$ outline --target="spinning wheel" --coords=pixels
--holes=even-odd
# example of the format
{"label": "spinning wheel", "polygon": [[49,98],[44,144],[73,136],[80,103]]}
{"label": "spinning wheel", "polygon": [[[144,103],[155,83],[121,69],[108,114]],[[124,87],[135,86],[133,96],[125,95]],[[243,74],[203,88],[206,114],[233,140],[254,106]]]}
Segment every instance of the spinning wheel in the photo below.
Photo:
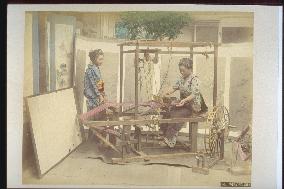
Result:
{"label": "spinning wheel", "polygon": [[224,106],[216,106],[218,107],[214,107],[212,111],[208,114],[207,123],[214,127],[218,130],[220,130],[228,128],[230,121],[229,113],[226,107]]}
{"label": "spinning wheel", "polygon": [[213,108],[212,113],[211,111],[208,115],[207,122],[209,124],[209,128],[205,129],[204,142],[205,149],[206,153],[210,155],[210,157],[216,156],[221,157],[221,153],[223,153],[221,149],[221,144],[223,139],[228,137],[229,129],[229,124],[230,122],[229,113],[225,106],[218,106]]}
{"label": "spinning wheel", "polygon": [[220,138],[216,129],[214,128],[209,128],[209,132],[206,128],[205,130],[204,143],[206,153],[210,155],[210,157],[214,157],[217,153],[219,157],[220,155]]}

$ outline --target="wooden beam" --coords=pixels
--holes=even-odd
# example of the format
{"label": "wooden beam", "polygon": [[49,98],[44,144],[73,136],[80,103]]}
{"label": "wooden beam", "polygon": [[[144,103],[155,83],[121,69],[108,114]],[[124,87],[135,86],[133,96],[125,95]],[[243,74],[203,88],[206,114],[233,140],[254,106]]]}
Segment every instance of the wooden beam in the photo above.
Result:
{"label": "wooden beam", "polygon": [[133,144],[137,144],[138,142],[138,140],[134,139],[132,139],[128,141],[124,140],[126,141],[121,141],[120,140],[119,145],[123,146],[121,145],[127,145],[131,144],[129,145]]}
{"label": "wooden beam", "polygon": [[[151,135],[155,135],[156,137],[159,133],[159,135],[163,135],[163,132],[161,131],[141,131],[141,135],[148,135],[146,134]],[[188,133],[179,132],[178,136],[188,136]],[[133,131],[130,133],[132,134],[135,132]]]}
{"label": "wooden beam", "polygon": [[[123,100],[122,95],[123,97],[123,74],[124,76],[123,67],[123,46],[120,46],[120,92],[119,101],[121,104]],[[119,116],[121,116],[122,112],[122,106],[120,106],[119,109]]]}
{"label": "wooden beam", "polygon": [[209,169],[213,167],[213,166],[217,164],[220,159],[216,158],[216,159],[209,163],[208,168]]}
{"label": "wooden beam", "polygon": [[194,60],[193,59],[193,47],[191,45],[190,50],[190,59]]}
{"label": "wooden beam", "polygon": [[191,152],[197,152],[197,138],[198,126],[198,122],[191,122],[189,126],[190,142]]}
{"label": "wooden beam", "polygon": [[191,54],[189,55],[198,54],[214,54],[214,51],[207,51],[201,52],[195,51],[197,52],[192,51],[194,52],[188,51],[160,51],[159,54]]}
{"label": "wooden beam", "polygon": [[[146,141],[148,142],[142,142],[143,149],[168,149],[168,147],[160,144],[161,141],[154,139],[150,140]],[[188,151],[190,147],[190,144],[186,143],[186,142],[181,140],[177,140],[176,142],[176,146],[175,144],[174,149],[180,149]],[[188,135],[189,134],[185,135],[188,136]]]}
{"label": "wooden beam", "polygon": [[[190,52],[192,51],[151,51],[148,53],[154,53],[158,52],[160,54],[191,54],[189,55],[196,54],[214,54],[214,51],[206,51],[202,52],[200,51],[192,52],[194,51]],[[123,51],[123,53],[134,53],[137,51],[135,50],[130,50],[126,51]],[[139,50],[139,53],[143,53],[146,51],[142,50]]]}
{"label": "wooden beam", "polygon": [[[125,142],[125,127],[126,126],[122,125],[122,137],[121,138],[123,142]],[[125,151],[124,153],[125,145],[123,144],[121,147],[121,153],[122,159],[124,159],[124,155]]]}
{"label": "wooden beam", "polygon": [[[161,146],[143,146],[143,149],[158,149],[162,150],[167,148],[169,147]],[[176,144],[174,148],[175,150],[180,149],[178,150],[188,151],[188,147],[185,146],[181,144]]]}
{"label": "wooden beam", "polygon": [[[154,120],[150,119],[140,119],[138,120],[134,120],[116,121],[89,121],[83,124],[86,126],[89,127],[111,126],[126,125],[141,125],[152,124]],[[159,121],[160,125],[162,123],[176,123],[195,122],[202,122],[206,121],[206,118],[200,117],[192,117],[190,118],[180,118],[164,119],[160,119]]]}
{"label": "wooden beam", "polygon": [[46,75],[47,71],[47,48],[46,50],[47,44],[47,39],[46,20],[47,16],[46,13],[42,12],[44,13],[39,14],[39,54],[39,90],[40,94],[47,92],[47,83],[46,79],[47,79]]}
{"label": "wooden beam", "polygon": [[[138,101],[139,97],[138,90],[138,84],[139,86],[138,79],[138,75],[139,67],[138,69],[139,63],[139,44],[137,40],[136,44],[135,55],[135,110],[134,119],[138,119]],[[135,127],[135,137],[137,138],[138,142],[139,143],[135,145],[137,150],[137,151],[141,151],[141,128],[137,127]]]}
{"label": "wooden beam", "polygon": [[130,147],[132,151],[136,154],[140,156],[145,156],[148,154],[145,154],[145,153],[141,151],[138,151],[132,146]]}
{"label": "wooden beam", "polygon": [[112,163],[131,162],[133,162],[141,160],[148,160],[160,158],[171,158],[183,156],[190,156],[195,155],[198,153],[193,153],[189,152],[187,153],[179,153],[167,154],[151,155],[145,155],[130,157],[122,159],[123,158],[112,158]]}
{"label": "wooden beam", "polygon": [[32,56],[33,72],[33,76],[32,74],[33,80],[33,94],[35,95],[40,94],[40,83],[39,85],[40,77],[40,55],[40,51],[39,46],[40,48],[39,33],[39,15],[37,12],[33,12],[32,15]]}
{"label": "wooden beam", "polygon": [[214,78],[213,82],[214,80],[213,91],[213,106],[216,106],[217,98],[217,73],[218,75],[217,69],[218,63],[217,65],[218,57],[218,46],[216,45],[214,45],[214,73],[213,78]]}
{"label": "wooden beam", "polygon": [[93,130],[93,133],[103,142],[108,146],[110,147],[115,151],[119,153],[121,153],[120,150],[119,150],[113,145],[109,142],[95,130]]}
{"label": "wooden beam", "polygon": [[138,111],[138,73],[139,69],[138,71],[139,67],[138,69],[139,63],[139,45],[137,41],[136,45],[135,54],[135,112],[134,119],[137,119]]}
{"label": "wooden beam", "polygon": [[[157,49],[139,49],[139,53],[145,53],[146,52],[151,53],[155,53],[160,51],[162,50],[155,48]],[[123,53],[135,53],[136,52],[136,48],[135,50],[131,50],[123,51]]]}
{"label": "wooden beam", "polygon": [[220,160],[223,160],[224,158],[224,144],[225,146],[224,141],[225,143],[224,138],[224,129],[220,135]]}
{"label": "wooden beam", "polygon": [[124,46],[136,46],[137,42],[139,46],[154,47],[191,47],[189,46],[196,47],[203,47],[207,46],[220,45],[216,43],[204,42],[186,42],[168,41],[143,41],[139,40],[137,41],[128,41],[118,44],[119,46],[123,45]]}

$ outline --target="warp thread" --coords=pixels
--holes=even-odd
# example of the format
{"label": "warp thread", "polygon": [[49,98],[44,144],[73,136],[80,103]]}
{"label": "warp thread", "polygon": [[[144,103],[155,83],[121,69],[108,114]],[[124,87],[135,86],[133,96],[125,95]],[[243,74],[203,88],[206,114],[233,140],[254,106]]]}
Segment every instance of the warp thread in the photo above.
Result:
{"label": "warp thread", "polygon": [[[127,110],[128,109],[131,109],[135,107],[135,105],[131,102],[117,103],[111,102],[107,102],[103,104],[97,107],[96,107],[89,111],[80,115],[79,118],[83,123],[87,121],[90,117],[94,116],[99,113],[107,109],[112,107],[117,108],[121,106],[125,106]],[[155,109],[160,108],[165,105],[162,103],[151,100],[151,101],[146,102],[138,104],[138,106],[146,106],[151,108],[149,109]]]}

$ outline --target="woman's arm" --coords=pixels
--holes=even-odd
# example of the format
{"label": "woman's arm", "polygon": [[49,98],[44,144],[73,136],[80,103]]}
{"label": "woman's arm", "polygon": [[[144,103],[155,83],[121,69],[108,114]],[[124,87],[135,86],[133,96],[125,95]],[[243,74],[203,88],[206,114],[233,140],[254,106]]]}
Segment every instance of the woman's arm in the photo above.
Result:
{"label": "woman's arm", "polygon": [[187,103],[192,101],[193,100],[195,96],[192,94],[187,97],[181,100],[181,101],[175,106],[180,107]]}
{"label": "woman's arm", "polygon": [[177,106],[182,106],[186,103],[191,102],[196,96],[197,95],[198,95],[200,91],[199,90],[199,80],[196,76],[195,78],[193,78],[191,82],[189,87],[191,87],[191,89],[192,93],[188,96],[182,100],[180,102]]}
{"label": "woman's arm", "polygon": [[172,94],[176,91],[179,90],[180,86],[180,80],[177,80],[175,84],[172,88],[172,89],[165,93],[166,96],[168,96]]}
{"label": "woman's arm", "polygon": [[172,89],[170,90],[164,94],[167,96],[168,96],[174,93],[177,89]]}

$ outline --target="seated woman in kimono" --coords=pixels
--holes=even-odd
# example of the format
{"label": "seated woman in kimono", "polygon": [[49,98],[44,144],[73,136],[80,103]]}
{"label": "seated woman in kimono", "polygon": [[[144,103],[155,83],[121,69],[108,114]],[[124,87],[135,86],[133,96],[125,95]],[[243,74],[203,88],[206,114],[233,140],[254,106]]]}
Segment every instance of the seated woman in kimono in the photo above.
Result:
{"label": "seated woman in kimono", "polygon": [[[188,117],[194,114],[202,113],[207,111],[207,107],[201,94],[199,88],[199,81],[198,77],[193,74],[193,63],[191,59],[187,58],[182,58],[179,63],[179,68],[181,76],[173,87],[172,90],[166,93],[165,96],[169,96],[179,89],[180,93],[180,101],[173,105],[171,108],[169,118],[183,118]],[[160,127],[164,132],[164,140],[165,144],[172,148],[175,146],[179,130],[182,128],[183,124],[178,123],[174,124],[167,124],[166,127]]]}

